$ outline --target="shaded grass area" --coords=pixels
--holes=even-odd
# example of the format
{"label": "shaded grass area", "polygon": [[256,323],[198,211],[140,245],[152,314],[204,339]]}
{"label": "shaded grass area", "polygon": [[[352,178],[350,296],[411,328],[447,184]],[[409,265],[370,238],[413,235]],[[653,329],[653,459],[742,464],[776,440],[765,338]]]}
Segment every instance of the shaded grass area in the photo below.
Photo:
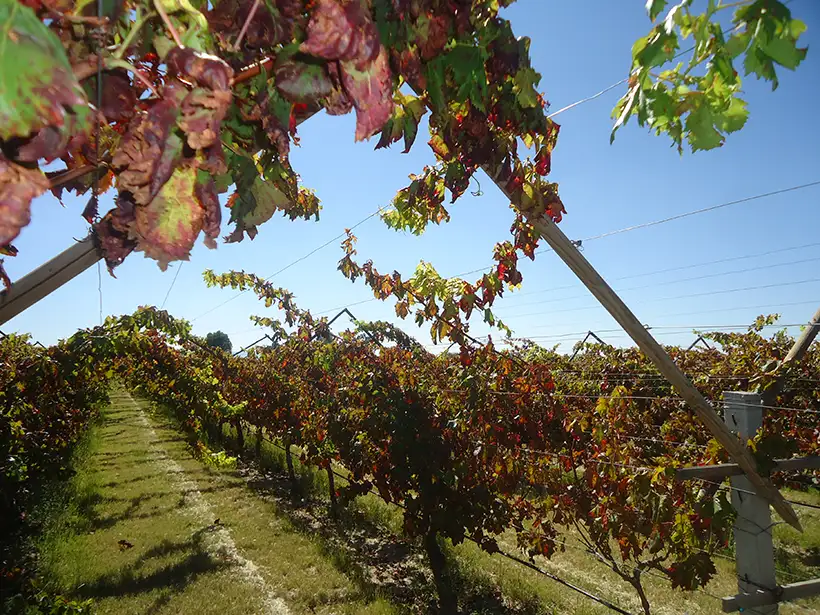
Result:
{"label": "shaded grass area", "polygon": [[46,530],[40,542],[41,569],[51,588],[74,597],[93,599],[95,612],[124,614],[173,613],[282,613],[301,613],[387,615],[403,611],[375,594],[363,592],[321,548],[317,541],[295,528],[273,503],[257,497],[237,473],[209,469],[191,457],[183,437],[166,421],[145,420],[135,404],[125,394],[116,394],[95,433],[87,458],[81,463],[72,482],[73,497]]}
{"label": "shaded grass area", "polygon": [[[447,544],[447,558],[455,572],[455,580],[464,612],[477,614],[516,613],[526,614],[559,613],[593,614],[610,613],[609,609],[501,556],[488,554],[471,542],[455,546]],[[549,560],[539,558],[537,563],[540,567],[615,603],[634,613],[640,612],[640,602],[633,588],[591,555],[569,533],[564,535],[569,547]],[[731,551],[727,551],[724,558],[716,558],[717,574],[704,591],[688,592],[673,589],[665,578],[645,576],[644,585],[655,613],[722,613],[719,597],[736,594],[737,580]],[[806,530],[802,535],[785,525],[777,525],[774,530],[778,563],[778,580],[781,584],[820,577],[817,555],[820,548],[820,511],[799,507],[798,512]],[[227,445],[244,456],[243,473],[250,474],[249,483],[259,492],[273,491],[283,501],[288,501],[290,489],[283,450],[276,444],[263,440],[256,458],[256,435],[246,434],[244,451],[238,451],[235,431],[225,425],[223,434]],[[310,514],[310,531],[320,531],[323,524],[334,525],[328,514],[328,483],[325,472],[299,463],[298,454],[294,454],[298,483],[299,500],[289,514]],[[376,495],[368,494],[358,498],[344,510],[338,523],[354,528],[370,527],[369,532],[401,536],[402,512],[398,507],[386,503]],[[780,613],[820,612],[820,597],[781,605]],[[820,493],[815,492],[785,492],[788,498],[820,505]],[[504,550],[515,553],[515,535],[510,532],[499,539]],[[428,574],[426,591],[434,592]],[[355,551],[355,545],[344,547]]]}
{"label": "shaded grass area", "polygon": [[[10,566],[10,576],[0,577],[0,614],[7,615],[22,613],[84,613],[90,611],[87,601],[73,600],[60,594],[40,575],[39,548],[43,541],[42,536],[50,534],[64,511],[76,499],[83,499],[87,495],[77,490],[82,488],[78,481],[68,479],[76,474],[75,468],[82,467],[96,446],[95,431],[91,426],[74,446],[67,469],[52,477],[32,486],[32,493],[24,523],[6,525],[0,521],[0,538],[2,542],[3,558]],[[94,424],[102,420],[95,417]]]}

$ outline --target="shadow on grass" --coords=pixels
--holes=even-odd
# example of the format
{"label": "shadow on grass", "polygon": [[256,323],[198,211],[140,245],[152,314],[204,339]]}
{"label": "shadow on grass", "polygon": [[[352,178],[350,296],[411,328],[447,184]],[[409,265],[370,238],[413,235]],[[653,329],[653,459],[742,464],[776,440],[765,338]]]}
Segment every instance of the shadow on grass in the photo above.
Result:
{"label": "shadow on grass", "polygon": [[[222,443],[240,456],[239,468],[232,474],[241,476],[250,489],[259,495],[275,502],[276,512],[286,518],[294,529],[314,540],[336,568],[352,580],[363,595],[370,599],[380,596],[415,613],[439,613],[435,600],[436,592],[426,557],[418,545],[411,541],[398,537],[386,529],[388,511],[368,510],[353,506],[341,509],[335,518],[330,513],[326,473],[297,463],[297,486],[295,496],[286,468],[284,453],[267,442],[263,443],[260,457],[256,455],[254,436],[245,436],[245,450],[238,451],[236,438],[229,434]],[[461,612],[477,615],[542,615],[550,612],[535,594],[515,602],[508,600],[488,577],[478,577],[469,570],[461,568],[457,559],[447,554],[454,585],[460,597]]]}
{"label": "shadow on grass", "polygon": [[[160,590],[166,590],[146,612],[152,612],[168,602],[174,593],[181,593],[184,589],[201,575],[211,573],[229,567],[230,563],[215,560],[207,552],[201,542],[208,527],[195,533],[189,540],[177,542],[166,541],[154,547],[141,556],[133,563],[114,572],[100,576],[97,580],[87,583],[78,589],[77,594],[83,598],[99,599],[103,598],[129,596]],[[172,556],[178,560],[145,574],[141,572],[152,560]]]}

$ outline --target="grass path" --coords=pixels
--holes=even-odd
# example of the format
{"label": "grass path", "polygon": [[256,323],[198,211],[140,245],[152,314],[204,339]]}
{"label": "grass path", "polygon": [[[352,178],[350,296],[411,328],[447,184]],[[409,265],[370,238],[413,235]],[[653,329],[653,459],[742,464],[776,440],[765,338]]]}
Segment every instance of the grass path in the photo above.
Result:
{"label": "grass path", "polygon": [[275,503],[256,496],[237,473],[210,470],[191,457],[180,434],[164,421],[150,417],[142,402],[135,402],[126,392],[114,393],[111,405],[92,437],[89,454],[74,480],[77,494],[59,526],[48,533],[42,549],[45,574],[56,589],[78,598],[92,598],[98,613],[162,613],[299,615],[304,613],[377,615],[400,612],[388,602],[362,589],[342,572],[322,550],[321,545],[293,527],[286,517],[277,514]]}

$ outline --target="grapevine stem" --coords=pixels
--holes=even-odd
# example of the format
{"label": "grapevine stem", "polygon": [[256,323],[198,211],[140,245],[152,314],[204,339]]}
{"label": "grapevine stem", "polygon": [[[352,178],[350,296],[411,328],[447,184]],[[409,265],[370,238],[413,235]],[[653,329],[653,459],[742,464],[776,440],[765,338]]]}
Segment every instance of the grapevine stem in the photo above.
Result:
{"label": "grapevine stem", "polygon": [[273,62],[273,57],[266,57],[243,70],[233,78],[232,85],[244,82],[256,76],[265,68]]}
{"label": "grapevine stem", "polygon": [[145,16],[138,17],[134,25],[131,29],[123,42],[113,55],[114,58],[121,59],[146,21],[152,18],[158,14],[153,11],[149,11]]}
{"label": "grapevine stem", "polygon": [[177,46],[181,48],[184,47],[179,36],[179,35],[170,20],[168,15],[164,9],[161,4],[161,0],[154,0],[154,5],[156,9],[172,36]]}
{"label": "grapevine stem", "polygon": [[256,13],[260,4],[260,0],[255,0],[253,5],[243,25],[233,46],[233,51],[238,51],[241,43],[248,29],[250,24]]}
{"label": "grapevine stem", "polygon": [[127,61],[116,58],[110,58],[105,61],[106,68],[122,68],[133,74],[145,87],[151,91],[154,96],[161,98],[161,97],[150,81],[134,66]]}

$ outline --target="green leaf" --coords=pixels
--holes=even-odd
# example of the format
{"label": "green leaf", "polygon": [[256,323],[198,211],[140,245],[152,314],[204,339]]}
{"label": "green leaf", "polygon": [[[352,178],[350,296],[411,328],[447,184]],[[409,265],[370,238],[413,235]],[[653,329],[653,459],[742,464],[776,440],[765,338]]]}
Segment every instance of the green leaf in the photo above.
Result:
{"label": "green leaf", "polygon": [[[45,128],[59,134],[58,147],[54,147],[55,138],[50,137],[51,146],[44,156],[50,160],[60,156],[64,152],[70,138],[87,133],[90,127],[88,105],[84,92],[74,76],[60,40],[38,18],[32,9],[15,0],[0,0],[0,140],[6,141],[16,137],[26,138]],[[29,161],[37,160],[35,156],[26,156]],[[42,153],[37,147],[37,154]]]}
{"label": "green leaf", "polygon": [[720,129],[727,133],[734,132],[743,128],[748,118],[748,113],[747,104],[744,100],[737,98],[732,98],[728,109],[723,115],[720,124]]}
{"label": "green leaf", "polygon": [[417,135],[418,129],[418,121],[413,119],[410,115],[404,117],[404,140],[405,146],[404,153],[408,153],[411,149]]}
{"label": "green leaf", "polygon": [[753,74],[762,79],[772,82],[772,90],[776,89],[779,84],[772,60],[757,46],[753,45],[747,52],[744,62],[744,67],[746,75]]}
{"label": "green leaf", "polygon": [[715,127],[715,118],[710,107],[706,104],[702,103],[694,107],[689,114],[685,123],[687,131],[687,138],[693,151],[715,149],[723,144],[723,137]]}
{"label": "green leaf", "polygon": [[736,58],[748,48],[751,37],[749,33],[744,32],[731,36],[725,44],[724,47],[724,52],[732,59]]}
{"label": "green leaf", "polygon": [[801,63],[806,56],[807,50],[803,49],[797,48],[794,40],[790,40],[783,38],[775,38],[760,46],[761,50],[774,61],[784,67],[793,70]]}
{"label": "green leaf", "polygon": [[161,269],[165,270],[169,262],[176,260],[187,260],[196,239],[203,225],[204,211],[195,195],[196,179],[196,170],[191,167],[177,169],[155,197],[148,205],[136,207],[136,217],[132,230],[138,241],[137,250],[142,251],[148,256],[157,260]]}
{"label": "green leaf", "polygon": [[664,9],[667,3],[667,0],[646,0],[646,9],[649,15],[650,19],[654,21],[657,17]]}
{"label": "green leaf", "polygon": [[610,144],[614,142],[616,132],[627,120],[634,110],[637,102],[637,95],[640,88],[640,84],[636,84],[632,86],[624,97],[618,103],[613,113],[617,118],[615,125],[613,127],[610,138]]}
{"label": "green leaf", "polygon": [[521,68],[515,73],[514,82],[517,100],[520,106],[524,108],[534,108],[539,106],[538,99],[538,92],[536,88],[541,79],[541,75],[532,68]]}
{"label": "green leaf", "polygon": [[674,30],[670,31],[666,31],[663,26],[657,26],[647,38],[638,40],[633,47],[633,58],[635,65],[645,68],[649,68],[660,66],[673,59],[679,47],[678,36]]}
{"label": "green leaf", "polygon": [[427,84],[427,90],[430,97],[431,106],[435,109],[444,109],[445,103],[443,90],[444,84],[444,64],[441,58],[437,58],[425,65],[425,73]]}
{"label": "green leaf", "polygon": [[[454,101],[459,102],[470,101],[473,105],[486,112],[485,103],[488,91],[486,71],[484,67],[486,51],[479,46],[462,43],[458,43],[450,49],[448,53],[438,57],[428,63],[428,90],[435,97],[430,89],[440,89],[446,84],[445,80],[449,73],[455,92]],[[430,84],[431,71],[434,81]]]}

